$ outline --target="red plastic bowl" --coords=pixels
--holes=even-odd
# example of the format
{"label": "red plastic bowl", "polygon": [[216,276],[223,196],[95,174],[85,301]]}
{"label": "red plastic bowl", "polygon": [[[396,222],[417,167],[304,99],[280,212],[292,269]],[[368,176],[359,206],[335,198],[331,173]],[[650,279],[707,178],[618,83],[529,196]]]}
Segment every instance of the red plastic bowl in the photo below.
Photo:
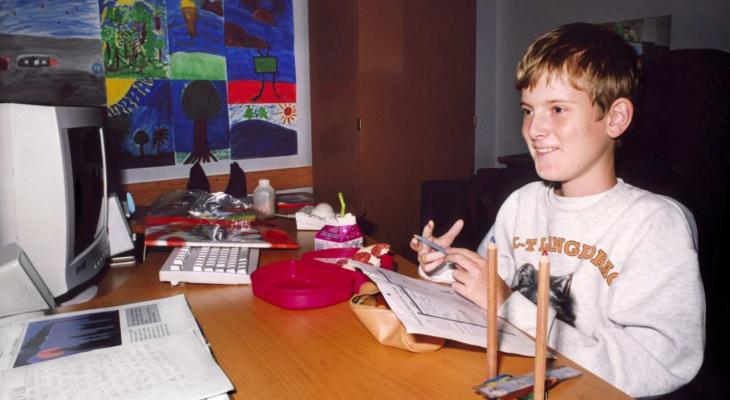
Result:
{"label": "red plastic bowl", "polygon": [[259,298],[286,309],[307,309],[324,307],[347,300],[352,296],[353,282],[354,278],[351,272],[340,268],[335,268],[325,263],[309,259],[300,261],[292,260],[275,263],[260,267],[251,275],[253,294]]}

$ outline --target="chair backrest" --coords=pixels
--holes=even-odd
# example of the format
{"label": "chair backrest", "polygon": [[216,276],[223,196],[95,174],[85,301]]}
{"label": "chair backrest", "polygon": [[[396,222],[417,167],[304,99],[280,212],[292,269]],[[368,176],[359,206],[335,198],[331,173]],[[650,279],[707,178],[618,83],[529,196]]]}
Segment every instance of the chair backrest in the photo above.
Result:
{"label": "chair backrest", "polygon": [[726,289],[730,284],[729,263],[724,261],[723,247],[730,239],[730,53],[711,49],[685,49],[660,52],[642,57],[643,89],[636,101],[636,113],[632,126],[622,139],[616,155],[617,174],[627,182],[654,192],[670,196],[684,205],[693,213],[697,224],[699,240],[699,261],[707,299],[707,329],[708,337],[704,372],[721,365],[728,359],[730,346],[725,338],[723,322],[729,316],[730,292]]}

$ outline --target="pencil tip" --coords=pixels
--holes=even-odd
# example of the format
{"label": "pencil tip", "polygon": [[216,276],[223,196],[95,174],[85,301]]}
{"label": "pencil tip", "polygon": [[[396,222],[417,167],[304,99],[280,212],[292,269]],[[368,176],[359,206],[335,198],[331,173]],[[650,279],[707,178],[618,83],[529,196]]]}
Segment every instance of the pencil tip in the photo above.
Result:
{"label": "pencil tip", "polygon": [[542,255],[543,256],[547,256],[548,254],[547,250],[543,250]]}
{"label": "pencil tip", "polygon": [[490,240],[491,243],[495,243],[496,245],[496,241],[494,236],[492,236]]}

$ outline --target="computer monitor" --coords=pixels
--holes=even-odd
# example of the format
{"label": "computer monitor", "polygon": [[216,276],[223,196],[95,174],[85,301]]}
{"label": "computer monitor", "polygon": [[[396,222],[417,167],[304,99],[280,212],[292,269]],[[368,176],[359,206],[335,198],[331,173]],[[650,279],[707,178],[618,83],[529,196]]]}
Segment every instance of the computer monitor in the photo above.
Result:
{"label": "computer monitor", "polygon": [[109,253],[107,226],[107,178],[102,121],[103,109],[94,107],[69,107],[11,104],[0,104],[0,245],[15,242],[22,248],[56,300],[66,300],[78,288],[101,272]]}

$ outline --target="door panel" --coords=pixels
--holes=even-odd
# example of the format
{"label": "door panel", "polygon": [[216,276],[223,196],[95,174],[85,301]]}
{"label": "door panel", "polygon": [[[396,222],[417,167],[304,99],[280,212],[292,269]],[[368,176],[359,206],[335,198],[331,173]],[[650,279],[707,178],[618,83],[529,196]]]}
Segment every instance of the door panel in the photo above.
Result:
{"label": "door panel", "polygon": [[358,137],[356,130],[357,106],[357,9],[355,1],[328,0],[313,0],[308,3],[309,22],[310,70],[312,128],[312,151],[313,185],[315,197],[318,201],[328,202],[334,206],[338,203],[337,192],[342,191],[347,201],[348,209],[359,210]]}
{"label": "door panel", "polygon": [[408,244],[412,234],[419,231],[420,185],[423,180],[470,176],[473,172],[474,144],[474,127],[475,5],[473,1],[403,0],[369,0],[359,2],[359,105],[363,126],[360,136],[360,181],[362,208],[367,218],[375,227],[373,234],[380,240],[389,242],[399,254],[409,255]]}

